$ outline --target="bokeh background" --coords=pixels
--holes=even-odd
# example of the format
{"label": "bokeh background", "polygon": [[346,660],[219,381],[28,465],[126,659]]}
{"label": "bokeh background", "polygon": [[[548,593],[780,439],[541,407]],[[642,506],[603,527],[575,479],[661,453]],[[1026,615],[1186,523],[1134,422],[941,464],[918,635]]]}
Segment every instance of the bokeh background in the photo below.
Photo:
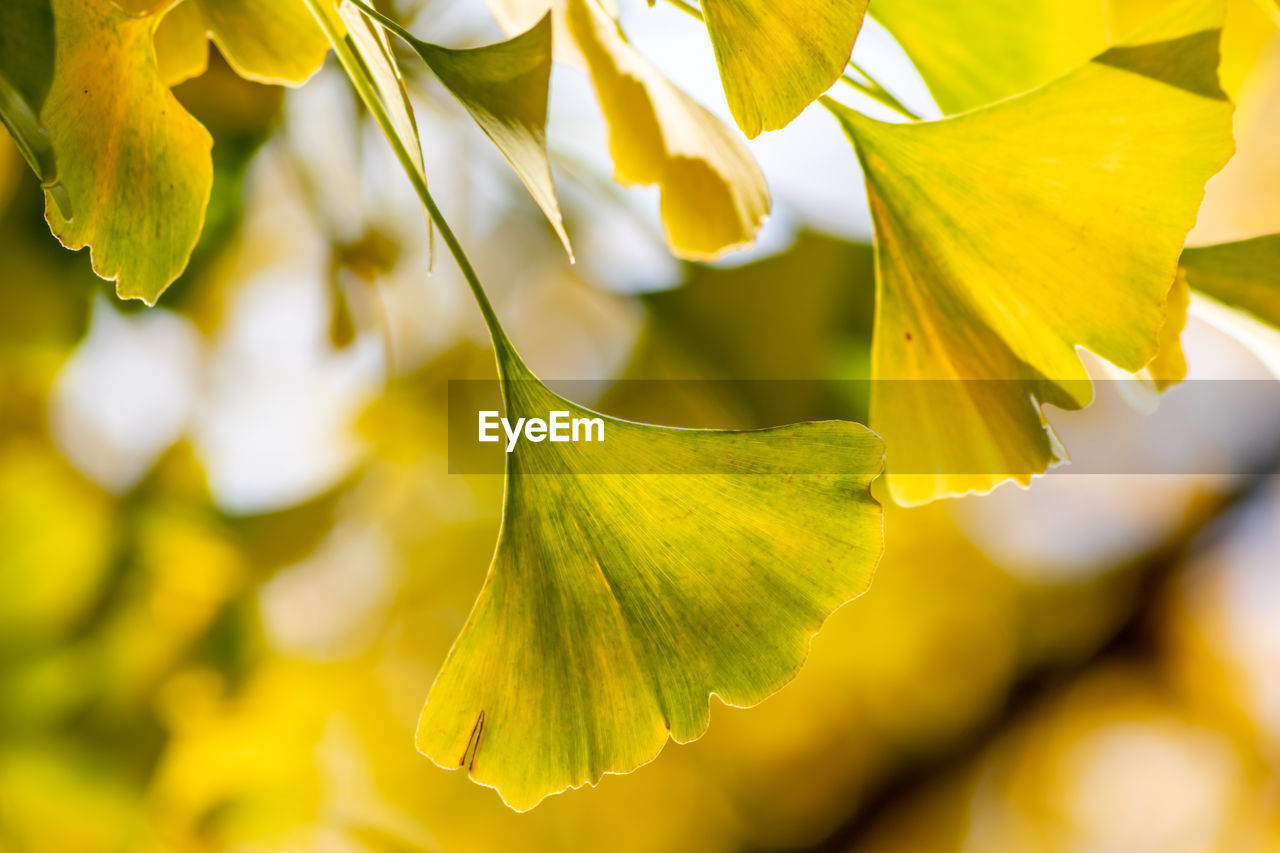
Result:
{"label": "bokeh background", "polygon": [[[447,473],[447,381],[494,376],[484,328],[447,253],[434,259],[413,194],[332,63],[303,88],[287,92],[242,81],[218,61],[177,93],[215,136],[216,181],[205,234],[188,271],[153,310],[121,302],[43,224],[41,193],[6,137],[0,137],[0,851],[66,853],[130,851],[962,851],[1267,851],[1280,849],[1280,510],[1280,410],[1266,394],[1226,416],[1170,395],[1151,413],[1107,392],[1086,412],[1051,416],[1076,458],[1183,460],[1202,476],[1050,475],[1032,486],[908,510],[886,507],[886,554],[872,590],[830,619],[799,678],[755,710],[714,707],[709,734],[632,774],[552,798],[526,815],[415,752],[412,732],[426,692],[480,586],[492,552],[501,508],[502,478]],[[870,228],[855,158],[833,120],[818,110],[752,144],[778,203],[757,247],[711,267],[677,263],[664,249],[654,195],[615,187],[589,82],[575,69],[556,69],[550,135],[557,182],[579,260],[573,267],[503,161],[449,97],[423,75],[411,78],[433,189],[476,263],[519,350],[543,378],[601,380],[600,409],[661,424],[763,426],[819,417],[865,418],[865,395],[814,382],[705,384],[698,395],[647,396],[623,379],[866,379],[873,306]],[[1240,92],[1237,160],[1213,183],[1193,241],[1216,242],[1280,230],[1280,36],[1258,32],[1257,62]],[[673,79],[727,117],[705,33],[672,8],[622,5],[633,41]],[[1268,379],[1277,354],[1261,333],[1244,342],[1196,314],[1184,338],[1194,380]],[[394,6],[414,30],[453,45],[480,44],[500,34],[477,2]],[[869,24],[857,55],[917,111],[937,112],[892,39]]]}

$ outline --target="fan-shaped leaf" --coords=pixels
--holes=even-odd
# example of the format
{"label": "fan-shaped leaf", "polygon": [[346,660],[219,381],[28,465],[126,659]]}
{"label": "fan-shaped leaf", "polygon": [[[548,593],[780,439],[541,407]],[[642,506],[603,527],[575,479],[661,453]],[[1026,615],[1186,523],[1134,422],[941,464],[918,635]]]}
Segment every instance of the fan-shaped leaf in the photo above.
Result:
{"label": "fan-shaped leaf", "polygon": [[[476,782],[495,787],[515,809],[529,809],[550,793],[597,782],[604,773],[625,773],[654,758],[667,740],[691,741],[705,732],[712,692],[732,706],[758,704],[794,676],[806,655],[809,640],[830,613],[868,587],[881,547],[880,509],[867,490],[880,467],[880,441],[862,426],[840,422],[809,423],[750,433],[672,429],[604,418],[601,444],[521,442],[508,457],[506,502],[499,542],[484,588],[433,687],[419,723],[418,747],[442,767],[465,767]],[[507,417],[546,417],[549,410],[568,411],[571,417],[600,417],[549,392],[508,352],[499,351],[504,370]]]}
{"label": "fan-shaped leaf", "polygon": [[1232,152],[1230,104],[1216,85],[1216,48],[1221,15],[1219,4],[1184,0],[1136,43],[1107,51],[1061,80],[1022,96],[940,122],[887,125],[833,104],[863,163],[877,236],[878,310],[873,363],[872,425],[887,441],[889,482],[895,498],[906,504],[991,488],[1008,478],[1023,483],[1063,457],[1039,410],[1043,402],[1074,409],[1088,404],[1092,390],[1074,347],[1083,346],[1132,373],[1155,358],[1183,239],[1194,222],[1205,184]]}
{"label": "fan-shaped leaf", "polygon": [[[877,5],[871,14],[896,37],[913,61],[944,113],[952,114],[979,107],[1048,83],[1114,44],[1125,42],[1170,6],[1169,0],[1103,0],[1097,3],[1065,3],[1054,0],[991,0],[981,3],[958,3],[947,0],[895,0]],[[1256,64],[1257,56],[1275,28],[1266,22],[1270,0],[1227,0],[1221,76],[1224,89],[1234,96],[1246,73]]]}
{"label": "fan-shaped leaf", "polygon": [[749,137],[785,126],[837,81],[847,65],[867,7],[867,0],[703,0],[702,9],[715,53],[729,107],[740,128]]}
{"label": "fan-shaped leaf", "polygon": [[46,203],[46,217],[55,235],[70,249],[91,246],[93,268],[99,276],[117,281],[117,294],[153,303],[184,268],[201,231],[212,182],[211,137],[176,101],[158,74],[152,42],[154,18],[129,16],[108,0],[53,0],[57,41],[54,76],[41,115],[59,163],[59,178],[69,197],[74,217],[66,217],[52,198]]}
{"label": "fan-shaped leaf", "polygon": [[1031,90],[1064,74],[1089,57],[1099,53],[1108,46],[1106,2],[1073,3],[1060,0],[985,0],[981,2],[954,2],[950,0],[893,0],[877,3],[871,13],[903,46],[944,113],[962,112]]}

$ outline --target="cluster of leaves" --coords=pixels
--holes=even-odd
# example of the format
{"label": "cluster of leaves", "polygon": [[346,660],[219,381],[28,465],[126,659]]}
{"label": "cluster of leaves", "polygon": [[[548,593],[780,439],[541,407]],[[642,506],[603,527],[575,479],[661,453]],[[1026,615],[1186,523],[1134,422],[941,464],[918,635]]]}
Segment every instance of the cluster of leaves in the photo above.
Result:
{"label": "cluster of leaves", "polygon": [[[879,505],[868,494],[887,447],[887,491],[901,505],[1021,483],[1065,458],[1041,407],[1084,408],[1093,394],[1077,346],[1165,388],[1186,373],[1178,343],[1191,287],[1276,322],[1277,238],[1182,253],[1208,181],[1232,156],[1232,106],[1218,79],[1225,0],[1112,1],[1063,24],[1061,4],[957,4],[928,0],[883,0],[870,10],[903,44],[947,117],[931,121],[878,121],[826,93],[841,78],[893,105],[892,95],[848,63],[868,5],[863,0],[704,0],[701,10],[734,119],[747,138],[782,127],[819,100],[845,130],[863,167],[876,233],[876,312],[872,379],[870,430],[847,422],[810,423],[759,432],[678,430],[610,420],[610,452],[640,473],[600,475],[563,445],[524,445],[510,456],[503,524],[489,577],[431,692],[419,726],[418,748],[443,766],[461,767],[522,810],[551,793],[642,765],[670,738],[687,742],[706,730],[710,693],[740,706],[757,703],[793,677],[824,618],[866,588],[881,552]],[[601,0],[493,0],[494,14],[514,38],[488,47],[460,49],[425,42],[358,0],[176,0],[17,0],[0,9],[0,115],[46,190],[46,219],[68,248],[90,247],[94,272],[117,283],[118,295],[153,303],[181,273],[200,234],[212,183],[209,136],[169,90],[205,68],[210,37],[239,74],[264,82],[301,84],[332,49],[395,152],[472,290],[492,333],[509,415],[578,408],[541,385],[511,346],[467,258],[429,191],[416,120],[388,34],[403,38],[504,154],[568,249],[545,144],[551,63],[559,60],[586,69],[605,117],[617,182],[658,186],[665,236],[677,257],[708,261],[753,242],[771,207],[767,183],[740,135],[668,80],[629,43],[612,8]]]}

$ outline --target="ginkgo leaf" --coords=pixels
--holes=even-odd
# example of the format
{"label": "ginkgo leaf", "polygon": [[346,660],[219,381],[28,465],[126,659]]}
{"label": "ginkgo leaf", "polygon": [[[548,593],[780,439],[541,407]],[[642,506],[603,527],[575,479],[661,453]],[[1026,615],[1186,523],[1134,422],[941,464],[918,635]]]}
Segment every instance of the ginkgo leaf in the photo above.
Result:
{"label": "ginkgo leaf", "polygon": [[[506,456],[507,489],[500,540],[486,583],[428,698],[418,729],[418,747],[444,767],[466,767],[476,780],[499,788],[507,802],[526,810],[550,793],[597,781],[606,772],[628,772],[656,755],[669,736],[688,741],[705,730],[712,692],[733,704],[755,704],[783,685],[801,666],[809,639],[830,612],[865,590],[881,550],[880,511],[868,488],[880,470],[883,453],[878,437],[854,423],[814,423],[757,432],[717,432],[651,427],[596,415],[553,394],[527,370],[507,341],[474,270],[412,165],[401,157],[420,198],[438,224],[476,299],[494,340],[507,418],[573,416],[598,422],[597,444],[545,442],[526,429],[530,441]],[[309,0],[361,97],[375,114],[383,110],[360,55],[320,5],[325,0]],[[401,146],[389,119],[379,119],[394,148]]]}
{"label": "ginkgo leaf", "polygon": [[1262,321],[1280,329],[1280,235],[1268,235],[1238,242],[1188,249],[1182,255],[1181,266],[1190,287],[1231,308],[1243,311]]}
{"label": "ginkgo leaf", "polygon": [[742,131],[749,137],[787,125],[838,80],[847,65],[867,7],[867,0],[703,0],[702,10],[713,46],[729,108]]}
{"label": "ginkgo leaf", "polygon": [[959,113],[1031,90],[1058,77],[1108,47],[1106,2],[1073,3],[1060,0],[984,0],[980,2],[958,2],[947,0],[888,0],[876,4],[870,14],[888,29],[906,51],[944,113]]}
{"label": "ginkgo leaf", "polygon": [[528,31],[504,42],[471,49],[452,49],[422,41],[385,16],[358,0],[353,4],[408,42],[449,91],[462,103],[474,120],[504,155],[552,225],[571,257],[572,251],[556,197],[546,145],[546,128],[552,53],[551,17],[549,13]]}
{"label": "ginkgo leaf", "polygon": [[12,0],[0,6],[0,120],[8,130],[22,156],[65,215],[71,216],[70,204],[64,188],[58,183],[56,158],[51,140],[39,117],[53,79],[55,46],[53,10],[49,0]]}
{"label": "ginkgo leaf", "polygon": [[152,42],[154,18],[130,16],[108,0],[53,0],[56,36],[55,72],[41,116],[59,162],[59,178],[69,197],[74,216],[66,218],[52,198],[46,202],[46,217],[54,234],[70,249],[90,247],[94,272],[116,283],[121,298],[139,298],[151,305],[184,268],[201,231],[212,182],[211,137],[174,97],[158,74]]}
{"label": "ginkgo leaf", "polygon": [[686,259],[709,260],[752,243],[770,209],[770,196],[763,176],[742,141],[716,117],[665,78],[628,43],[617,22],[594,0],[568,0],[565,11],[568,27],[588,67],[609,129],[609,144],[617,180],[625,185],[658,184],[661,193],[660,210],[667,238],[675,254]]}
{"label": "ginkgo leaf", "polygon": [[1063,457],[1039,407],[1044,403],[1075,410],[1090,402],[1092,390],[1074,347],[1083,346],[1128,372],[1138,372],[1156,356],[1183,239],[1194,223],[1206,182],[1232,155],[1231,106],[1217,85],[1216,64],[1220,4],[1184,0],[1134,44],[1113,48],[1048,87],[936,123],[881,124],[832,103],[863,164],[877,239],[877,318],[873,356],[872,424],[888,445],[888,481],[895,498],[906,505],[993,487],[1008,478],[1023,483]]}
{"label": "ginkgo leaf", "polygon": [[[871,14],[897,38],[912,60],[944,113],[953,114],[982,106],[1048,83],[1114,44],[1123,43],[1167,8],[1169,0],[1102,0],[1096,3],[1064,3],[1057,0],[991,0],[981,3],[958,3],[947,0],[897,0],[876,5]],[[1227,0],[1220,73],[1224,90],[1233,96],[1271,33],[1258,22],[1272,0]]]}
{"label": "ginkgo leaf", "polygon": [[599,781],[604,773],[626,773],[654,758],[668,739],[687,743],[707,728],[711,693],[733,706],[754,706],[797,674],[812,636],[831,612],[866,590],[882,549],[881,510],[868,491],[881,465],[882,445],[871,432],[852,422],[818,422],[747,432],[663,428],[601,417],[555,395],[533,377],[509,349],[499,346],[508,419],[546,416],[560,410],[575,418],[601,418],[603,443],[519,443],[507,459],[507,488],[499,543],[481,593],[431,690],[418,726],[418,748],[444,768],[465,767],[474,781],[494,787],[514,809],[528,810],[549,794]]}
{"label": "ginkgo leaf", "polygon": [[155,34],[156,48],[166,80],[172,85],[204,72],[208,59],[208,39],[212,39],[233,69],[242,77],[262,83],[301,85],[323,64],[329,44],[303,0],[181,0],[161,21]]}

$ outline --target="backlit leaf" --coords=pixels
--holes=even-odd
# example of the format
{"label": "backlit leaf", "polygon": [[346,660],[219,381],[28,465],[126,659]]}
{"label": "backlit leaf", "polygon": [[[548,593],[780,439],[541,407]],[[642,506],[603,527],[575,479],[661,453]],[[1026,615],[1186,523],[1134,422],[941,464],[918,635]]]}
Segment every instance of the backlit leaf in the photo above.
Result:
{"label": "backlit leaf", "polygon": [[156,33],[156,48],[167,80],[172,84],[202,73],[207,66],[208,50],[207,39],[212,38],[227,61],[241,76],[258,82],[297,85],[309,78],[322,63],[330,45],[303,0],[183,0],[162,19]]}
{"label": "backlit leaf", "polygon": [[1089,57],[1100,53],[1108,44],[1105,2],[1063,2],[1059,0],[985,0],[981,2],[953,2],[949,0],[884,0],[873,7],[871,15],[891,32],[908,54],[944,113],[962,112],[1030,90],[1064,74]]}
{"label": "backlit leaf", "polygon": [[55,235],[70,249],[90,246],[94,272],[116,283],[119,296],[153,302],[183,270],[201,231],[212,182],[211,137],[182,107],[159,76],[152,44],[154,18],[129,16],[108,0],[53,0],[57,41],[54,77],[41,115],[59,162],[59,178],[70,199],[74,218],[65,217],[52,198],[46,202],[46,217]]}
{"label": "backlit leaf", "polygon": [[[803,663],[810,639],[830,613],[866,589],[882,547],[880,509],[867,490],[880,468],[881,442],[862,426],[843,422],[808,423],[755,432],[671,429],[604,418],[604,443],[520,443],[507,459],[507,489],[500,540],[484,587],[430,692],[418,729],[418,747],[444,768],[465,767],[476,782],[495,787],[512,808],[527,810],[551,793],[599,781],[604,773],[626,773],[654,758],[669,737],[683,743],[699,737],[707,728],[710,693],[735,706],[756,705],[792,678]],[[575,417],[597,416],[555,395],[535,379],[510,351],[500,347],[508,417],[544,417],[553,409]]]}
{"label": "backlit leaf", "polygon": [[568,252],[572,253],[555,194],[546,144],[546,125],[552,55],[551,17],[549,13],[526,32],[504,42],[473,49],[451,49],[417,39],[394,22],[364,4],[356,3],[368,14],[398,34],[408,42],[502,152],[551,223]]}
{"label": "backlit leaf", "polygon": [[1059,81],[1019,97],[936,123],[884,124],[833,104],[863,163],[877,238],[878,312],[873,361],[872,426],[887,442],[889,483],[896,500],[909,504],[991,488],[1008,478],[1023,483],[1063,458],[1039,408],[1044,403],[1076,410],[1091,401],[1091,386],[1074,348],[1083,345],[1127,372],[1141,371],[1156,355],[1183,239],[1194,223],[1205,183],[1231,155],[1231,106],[1218,87],[1215,72],[1220,5],[1192,1],[1180,3],[1138,42],[1109,50]]}
{"label": "backlit leaf", "polygon": [[664,77],[628,43],[617,22],[594,0],[567,0],[566,16],[569,28],[587,64],[609,128],[609,144],[617,180],[626,185],[657,184],[661,191],[661,213],[668,240],[675,254],[688,259],[709,260],[752,243],[770,208],[770,197],[764,178],[742,141],[716,117]]}
{"label": "backlit leaf", "polygon": [[785,126],[837,81],[847,65],[867,7],[867,0],[703,0],[702,9],[714,49],[729,107],[740,128],[749,137]]}
{"label": "backlit leaf", "polygon": [[[1064,3],[1057,0],[989,0],[983,3],[958,3],[945,0],[898,0],[877,4],[871,14],[894,35],[907,52],[945,114],[959,113],[1028,91],[1057,78],[1113,44],[1124,43],[1170,6],[1168,0],[1103,0],[1097,3]],[[1234,97],[1242,80],[1275,29],[1265,21],[1269,0],[1227,0],[1222,40],[1222,65],[1220,72],[1223,88]]]}

